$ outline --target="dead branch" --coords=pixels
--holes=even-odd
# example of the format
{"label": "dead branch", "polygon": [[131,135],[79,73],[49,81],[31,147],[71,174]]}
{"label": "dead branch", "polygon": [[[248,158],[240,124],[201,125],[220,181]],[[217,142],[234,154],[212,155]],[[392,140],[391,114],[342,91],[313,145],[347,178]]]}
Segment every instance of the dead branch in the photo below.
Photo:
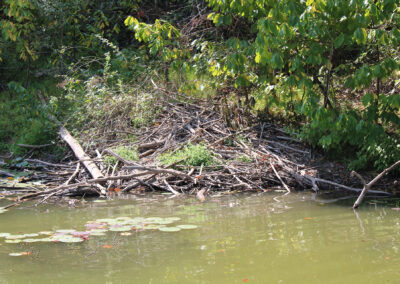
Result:
{"label": "dead branch", "polygon": [[398,161],[389,167],[384,170],[379,174],[372,180],[367,184],[365,180],[357,173],[354,171],[352,171],[351,175],[353,176],[357,176],[361,181],[363,184],[363,188],[359,196],[355,202],[353,206],[353,210],[354,209],[358,208],[362,201],[367,191],[370,191],[370,188],[385,175],[393,169],[400,164],[400,160]]}
{"label": "dead branch", "polygon": [[288,192],[290,193],[291,191],[290,189],[282,179],[276,170],[273,164],[272,163],[271,161],[270,164],[270,165],[274,172],[277,177],[280,181],[287,191]]}
{"label": "dead branch", "polygon": [[53,144],[49,144],[37,145],[21,144],[17,144],[17,146],[27,148],[35,149],[39,149],[55,145]]}
{"label": "dead branch", "polygon": [[181,194],[180,193],[173,189],[170,184],[165,180],[167,179],[163,179],[164,184],[168,187],[166,188],[175,195],[177,196]]}

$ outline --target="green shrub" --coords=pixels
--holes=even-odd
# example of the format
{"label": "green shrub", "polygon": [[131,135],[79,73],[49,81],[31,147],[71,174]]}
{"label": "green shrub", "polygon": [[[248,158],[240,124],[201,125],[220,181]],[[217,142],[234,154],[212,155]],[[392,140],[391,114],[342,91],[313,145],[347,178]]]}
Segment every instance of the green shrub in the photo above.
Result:
{"label": "green shrub", "polygon": [[[111,150],[123,158],[130,161],[137,161],[139,160],[139,156],[137,147],[133,148],[129,148],[125,146],[119,146]],[[106,155],[104,158],[104,162],[108,165],[114,165],[117,161],[117,160],[114,156]]]}
{"label": "green shrub", "polygon": [[251,158],[243,154],[236,158],[237,162],[238,161],[246,163],[251,163],[254,161]]}
{"label": "green shrub", "polygon": [[40,101],[34,96],[32,91],[27,90],[18,83],[14,82],[8,83],[9,91],[1,94],[0,109],[0,151],[10,151],[17,155],[23,154],[27,149],[19,147],[15,144],[30,144],[34,145],[47,144],[54,140],[57,132],[54,124],[48,120],[48,110],[43,107]]}
{"label": "green shrub", "polygon": [[202,165],[207,166],[211,165],[215,163],[215,159],[212,154],[205,145],[201,144],[194,145],[190,144],[181,150],[175,152],[169,153],[164,154],[160,156],[159,161],[164,165],[168,165],[179,161],[185,158],[185,160],[180,163],[189,166],[200,166]]}

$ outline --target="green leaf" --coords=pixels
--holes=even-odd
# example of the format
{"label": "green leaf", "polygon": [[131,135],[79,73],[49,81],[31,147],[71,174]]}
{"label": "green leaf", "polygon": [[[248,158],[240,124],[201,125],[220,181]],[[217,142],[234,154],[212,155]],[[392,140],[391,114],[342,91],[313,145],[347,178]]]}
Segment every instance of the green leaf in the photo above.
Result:
{"label": "green leaf", "polygon": [[271,63],[273,68],[282,68],[283,64],[283,61],[281,57],[278,53],[277,53],[273,54],[273,55],[271,59]]}
{"label": "green leaf", "polygon": [[345,36],[344,38],[344,34],[342,34],[340,35],[336,38],[334,42],[334,46],[335,48],[339,48],[343,44]]}
{"label": "green leaf", "polygon": [[374,99],[374,98],[373,94],[369,93],[368,93],[362,97],[362,103],[364,106],[368,106],[369,104],[373,103]]}
{"label": "green leaf", "polygon": [[357,44],[361,45],[366,44],[368,36],[367,37],[367,32],[365,28],[357,28],[355,32],[354,33],[354,38]]}

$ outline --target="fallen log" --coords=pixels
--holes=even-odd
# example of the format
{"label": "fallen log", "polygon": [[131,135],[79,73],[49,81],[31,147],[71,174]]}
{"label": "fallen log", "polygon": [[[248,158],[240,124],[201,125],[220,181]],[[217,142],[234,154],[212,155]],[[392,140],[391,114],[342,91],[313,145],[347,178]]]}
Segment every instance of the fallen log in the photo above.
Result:
{"label": "fallen log", "polygon": [[[97,166],[91,159],[89,155],[87,155],[81,146],[78,142],[61,123],[56,117],[50,114],[49,119],[56,123],[59,127],[58,131],[61,137],[70,147],[73,151],[76,157],[81,160],[83,164],[90,174],[95,179],[102,177],[103,175],[100,170]],[[43,105],[46,106],[46,103],[41,93],[38,93],[40,99]]]}
{"label": "fallen log", "polygon": [[81,146],[78,142],[60,122],[59,127],[59,133],[61,137],[70,147],[73,151],[76,157],[80,160],[82,160],[82,162],[85,167],[94,179],[96,179],[102,177],[103,175],[100,170],[95,163],[91,160],[90,156],[86,154]]}

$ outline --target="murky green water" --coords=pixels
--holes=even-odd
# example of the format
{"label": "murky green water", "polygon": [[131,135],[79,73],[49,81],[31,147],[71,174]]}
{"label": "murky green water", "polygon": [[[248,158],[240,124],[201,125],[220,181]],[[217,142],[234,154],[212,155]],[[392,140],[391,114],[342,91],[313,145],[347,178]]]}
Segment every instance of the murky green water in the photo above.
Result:
{"label": "murky green water", "polygon": [[[357,216],[347,205],[335,203],[324,205],[311,200],[311,193],[282,196],[274,200],[277,195],[269,194],[262,195],[215,197],[204,203],[191,199],[171,199],[165,196],[130,200],[115,200],[104,203],[89,203],[74,208],[43,205],[22,210],[14,209],[0,215],[0,232],[23,233],[72,228],[83,231],[85,222],[102,218],[113,218],[121,216],[158,216],[169,217],[176,216],[182,218],[176,224],[196,224],[199,228],[170,233],[153,230],[138,231],[129,236],[121,236],[119,232],[108,232],[106,236],[91,237],[83,243],[71,244],[57,243],[9,244],[0,239],[0,283],[302,283],[400,283],[400,212],[388,208],[370,205],[360,208]],[[12,257],[9,252],[31,251],[32,255]]]}

